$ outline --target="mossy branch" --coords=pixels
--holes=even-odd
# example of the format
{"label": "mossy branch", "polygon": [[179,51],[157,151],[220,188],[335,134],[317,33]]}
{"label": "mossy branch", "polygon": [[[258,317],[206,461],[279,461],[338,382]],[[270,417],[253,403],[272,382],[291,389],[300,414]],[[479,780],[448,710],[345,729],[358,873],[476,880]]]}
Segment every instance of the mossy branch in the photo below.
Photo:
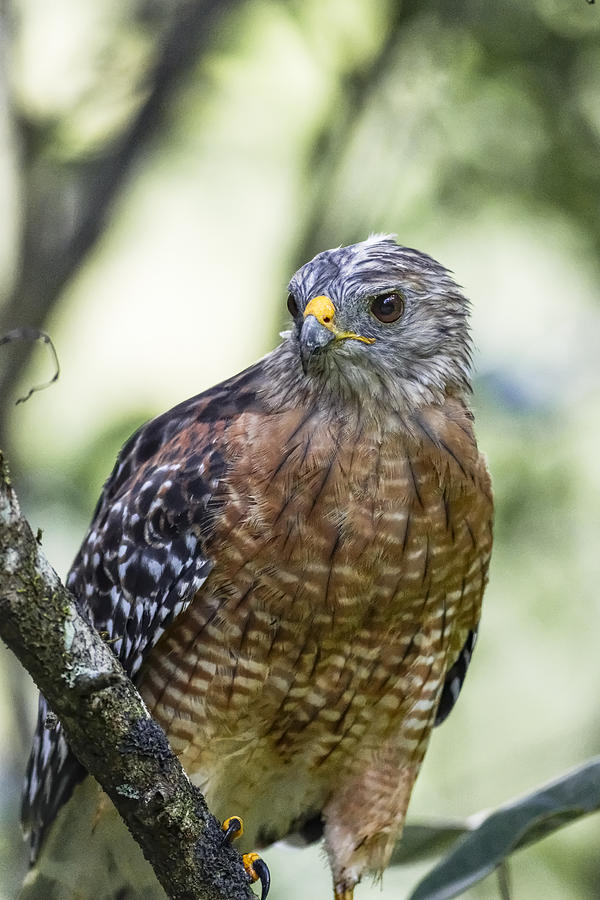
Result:
{"label": "mossy branch", "polygon": [[0,635],[29,672],[61,722],[72,751],[106,791],[148,859],[167,894],[172,900],[248,900],[253,897],[240,855],[225,842],[218,821],[210,814],[202,794],[190,783],[161,729],[151,718],[141,698],[110,649],[77,610],[76,603],[45,558],[22,514],[0,449]]}

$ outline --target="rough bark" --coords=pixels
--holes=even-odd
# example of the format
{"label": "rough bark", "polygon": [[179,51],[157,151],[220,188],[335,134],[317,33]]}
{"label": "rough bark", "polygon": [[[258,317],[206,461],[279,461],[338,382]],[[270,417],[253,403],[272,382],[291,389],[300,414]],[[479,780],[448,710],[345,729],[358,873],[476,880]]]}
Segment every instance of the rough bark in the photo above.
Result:
{"label": "rough bark", "polygon": [[73,596],[66,590],[44,556],[20,510],[3,456],[0,450],[0,636],[28,670],[60,720],[73,752],[107,792],[155,871],[168,896],[180,900],[198,898],[209,900],[246,900],[253,897],[240,855],[224,841],[218,821],[211,815],[200,792],[189,781],[161,729],[150,716],[138,692],[107,645],[79,613]]}

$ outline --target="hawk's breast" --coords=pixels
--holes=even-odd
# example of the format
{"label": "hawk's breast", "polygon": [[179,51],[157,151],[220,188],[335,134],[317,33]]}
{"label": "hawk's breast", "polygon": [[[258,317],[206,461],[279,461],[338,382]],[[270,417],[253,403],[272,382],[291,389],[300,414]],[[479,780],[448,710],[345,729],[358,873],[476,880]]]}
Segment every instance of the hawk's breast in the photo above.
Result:
{"label": "hawk's breast", "polygon": [[[228,430],[229,470],[219,491],[220,519],[209,547],[215,568],[187,611],[180,616],[150,655],[143,672],[142,692],[190,771],[203,773],[203,781],[226,770],[226,759],[253,759],[257,768],[271,771],[300,757],[302,770],[327,771],[348,757],[349,747],[376,741],[401,728],[411,709],[419,708],[405,737],[408,752],[420,729],[432,719],[445,672],[477,619],[489,552],[489,498],[482,488],[478,453],[471,442],[463,464],[428,439],[399,428],[385,432],[364,422],[330,423],[318,415],[296,412],[264,417],[249,413],[233,421]],[[455,439],[467,444],[464,431]]]}

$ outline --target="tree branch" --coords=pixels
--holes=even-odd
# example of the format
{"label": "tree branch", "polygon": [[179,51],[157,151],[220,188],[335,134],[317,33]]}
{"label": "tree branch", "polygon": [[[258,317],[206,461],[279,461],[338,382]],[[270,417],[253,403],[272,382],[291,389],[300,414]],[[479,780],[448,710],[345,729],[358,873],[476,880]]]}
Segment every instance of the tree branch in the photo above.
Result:
{"label": "tree branch", "polygon": [[44,556],[21,512],[0,450],[0,635],[28,670],[62,724],[73,752],[108,794],[152,866],[167,895],[174,900],[201,898],[208,900],[249,900],[253,897],[240,855],[224,841],[219,824],[209,811],[201,793],[190,782],[168,744],[166,736],[150,716],[138,692],[109,648],[79,613],[73,596],[66,590]]}

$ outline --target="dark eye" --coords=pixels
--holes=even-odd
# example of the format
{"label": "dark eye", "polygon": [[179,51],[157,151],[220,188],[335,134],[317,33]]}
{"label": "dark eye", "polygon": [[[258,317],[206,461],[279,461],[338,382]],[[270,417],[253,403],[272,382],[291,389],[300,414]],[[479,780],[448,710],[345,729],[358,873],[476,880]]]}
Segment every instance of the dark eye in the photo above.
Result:
{"label": "dark eye", "polygon": [[287,308],[290,314],[295,319],[298,313],[298,309],[296,301],[293,294],[289,293],[287,300]]}
{"label": "dark eye", "polygon": [[381,295],[373,299],[370,307],[373,314],[380,322],[389,323],[396,321],[402,314],[404,310],[404,302],[402,297],[397,291],[392,293]]}

